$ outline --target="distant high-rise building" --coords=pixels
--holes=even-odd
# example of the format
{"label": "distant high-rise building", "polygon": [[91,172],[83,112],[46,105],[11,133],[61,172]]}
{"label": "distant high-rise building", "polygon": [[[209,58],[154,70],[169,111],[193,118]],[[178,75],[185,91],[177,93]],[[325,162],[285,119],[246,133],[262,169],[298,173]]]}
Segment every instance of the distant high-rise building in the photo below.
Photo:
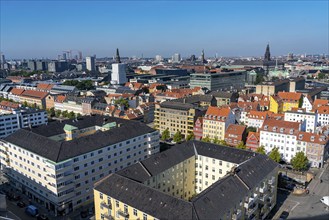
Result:
{"label": "distant high-rise building", "polygon": [[207,62],[205,59],[205,57],[204,50],[202,50],[201,58],[201,62],[204,64],[208,63]]}
{"label": "distant high-rise building", "polygon": [[67,60],[67,57],[65,51],[62,56],[63,61],[64,60]]}
{"label": "distant high-rise building", "polygon": [[96,58],[95,55],[93,56],[86,57],[86,69],[90,71],[96,71],[96,61],[95,63]]}
{"label": "distant high-rise building", "polygon": [[4,69],[4,64],[6,63],[5,56],[2,52],[1,54],[0,61],[0,69]]}
{"label": "distant high-rise building", "polygon": [[111,83],[114,84],[123,84],[127,82],[126,73],[126,64],[121,63],[119,52],[118,48],[116,52],[116,58],[115,56],[116,63],[113,63],[112,66]]}
{"label": "distant high-rise building", "polygon": [[36,61],[34,60],[29,60],[28,63],[28,69],[32,71],[36,71],[37,70],[36,65]]}
{"label": "distant high-rise building", "polygon": [[83,57],[82,59],[82,53],[83,52],[79,51],[79,61],[82,61]]}
{"label": "distant high-rise building", "polygon": [[155,58],[156,61],[159,62],[163,60],[162,56],[160,55],[156,55]]}
{"label": "distant high-rise building", "polygon": [[289,53],[287,57],[288,62],[289,60],[293,60],[294,59],[293,54],[294,53]]}
{"label": "distant high-rise building", "polygon": [[191,61],[195,61],[196,59],[195,55],[191,55],[190,59]]}
{"label": "distant high-rise building", "polygon": [[181,61],[181,57],[179,53],[175,53],[172,58],[172,62],[175,63],[179,63]]}

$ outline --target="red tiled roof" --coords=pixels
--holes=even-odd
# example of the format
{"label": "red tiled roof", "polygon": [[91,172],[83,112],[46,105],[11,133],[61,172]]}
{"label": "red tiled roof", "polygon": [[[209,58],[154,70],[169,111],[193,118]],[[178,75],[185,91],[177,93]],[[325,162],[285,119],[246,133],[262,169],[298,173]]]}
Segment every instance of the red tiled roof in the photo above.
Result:
{"label": "red tiled roof", "polygon": [[226,135],[232,134],[237,135],[242,135],[246,129],[246,126],[234,124],[230,124],[226,130],[225,135],[226,138]]}
{"label": "red tiled roof", "polygon": [[328,105],[329,101],[328,103],[328,100],[318,99],[316,99],[313,104],[314,107],[316,107]]}
{"label": "red tiled roof", "polygon": [[259,142],[260,138],[260,133],[258,132],[254,132],[250,131],[248,134],[247,141],[248,143],[248,140],[252,138],[253,137],[255,137]]}
{"label": "red tiled roof", "polygon": [[19,104],[17,103],[3,100],[3,101],[0,102],[0,106],[3,107],[5,107],[15,109],[19,107]]}
{"label": "red tiled roof", "polygon": [[40,83],[37,85],[37,89],[44,90],[51,90],[53,88],[54,84],[50,84]]}
{"label": "red tiled roof", "polygon": [[10,92],[15,95],[21,95],[24,91],[24,89],[17,88],[13,88]]}
{"label": "red tiled roof", "polygon": [[231,110],[228,108],[223,108],[219,107],[209,106],[207,110],[206,115],[209,115],[219,117],[217,116],[224,117],[228,117],[230,113]]}
{"label": "red tiled roof", "polygon": [[318,113],[321,114],[329,114],[329,106],[321,106],[317,108]]}
{"label": "red tiled roof", "polygon": [[301,93],[293,92],[278,92],[278,96],[286,102],[292,101],[297,102],[295,101],[299,101],[302,96],[302,94]]}
{"label": "red tiled roof", "polygon": [[298,134],[297,139],[298,140],[311,143],[315,143],[319,144],[324,145],[328,142],[328,138],[326,136],[322,135],[320,135],[312,133],[300,131]]}
{"label": "red tiled roof", "polygon": [[65,101],[66,97],[67,96],[61,95],[57,95],[59,96],[55,97],[55,101],[61,103],[63,103]]}
{"label": "red tiled roof", "polygon": [[300,123],[298,122],[293,122],[280,120],[270,119],[266,119],[263,124],[260,130],[278,133],[292,134],[290,133],[291,131],[296,135],[299,131]]}
{"label": "red tiled roof", "polygon": [[37,99],[41,99],[45,98],[48,94],[47,92],[38,91],[30,90],[26,90],[20,95],[23,96]]}
{"label": "red tiled roof", "polygon": [[247,117],[251,118],[260,119],[264,119],[264,121],[267,116],[268,114],[265,110],[265,112],[260,111],[250,110],[250,111],[247,115]]}

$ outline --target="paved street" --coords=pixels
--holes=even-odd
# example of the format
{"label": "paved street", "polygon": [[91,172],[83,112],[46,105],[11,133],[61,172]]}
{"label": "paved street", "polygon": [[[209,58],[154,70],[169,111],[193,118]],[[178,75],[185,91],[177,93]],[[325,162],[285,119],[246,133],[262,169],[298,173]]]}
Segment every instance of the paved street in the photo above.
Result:
{"label": "paved street", "polygon": [[[283,201],[283,204],[281,205],[279,210],[273,218],[274,219],[279,219],[280,214],[284,211],[288,211],[289,215],[288,219],[329,219],[329,210],[327,206],[320,202],[320,199],[324,196],[329,196],[329,169],[326,164],[326,168],[320,169],[318,173],[308,186],[310,193],[306,195],[299,196],[290,194],[287,198],[283,198],[285,197],[282,193],[278,193],[278,202]],[[320,179],[322,179],[322,184],[320,180]]]}

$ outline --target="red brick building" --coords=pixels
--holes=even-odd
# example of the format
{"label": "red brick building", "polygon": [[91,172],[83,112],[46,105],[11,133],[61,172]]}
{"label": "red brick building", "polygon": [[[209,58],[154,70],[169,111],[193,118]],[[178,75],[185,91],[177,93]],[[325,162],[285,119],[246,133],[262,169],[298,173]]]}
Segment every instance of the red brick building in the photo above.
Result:
{"label": "red brick building", "polygon": [[203,118],[201,117],[199,117],[196,121],[194,125],[193,131],[195,139],[196,140],[201,140],[203,135]]}
{"label": "red brick building", "polygon": [[252,149],[250,150],[256,151],[256,150],[259,146],[260,140],[260,136],[259,132],[249,132],[246,142],[246,145],[247,149]]}
{"label": "red brick building", "polygon": [[236,147],[241,141],[244,143],[246,139],[246,126],[233,124],[230,124],[227,129],[225,133],[225,140],[228,145]]}

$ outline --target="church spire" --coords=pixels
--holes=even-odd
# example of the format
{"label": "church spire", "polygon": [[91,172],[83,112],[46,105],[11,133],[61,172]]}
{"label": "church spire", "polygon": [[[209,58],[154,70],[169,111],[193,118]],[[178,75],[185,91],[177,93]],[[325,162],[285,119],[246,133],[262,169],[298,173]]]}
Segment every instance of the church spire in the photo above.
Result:
{"label": "church spire", "polygon": [[204,65],[206,63],[204,51],[203,49],[201,55],[201,60]]}
{"label": "church spire", "polygon": [[266,61],[270,61],[271,60],[270,51],[269,43],[268,42],[266,49],[266,51],[264,57],[265,62]]}
{"label": "church spire", "polygon": [[121,63],[120,59],[119,50],[117,47],[116,52],[116,58],[115,56],[116,63]]}

